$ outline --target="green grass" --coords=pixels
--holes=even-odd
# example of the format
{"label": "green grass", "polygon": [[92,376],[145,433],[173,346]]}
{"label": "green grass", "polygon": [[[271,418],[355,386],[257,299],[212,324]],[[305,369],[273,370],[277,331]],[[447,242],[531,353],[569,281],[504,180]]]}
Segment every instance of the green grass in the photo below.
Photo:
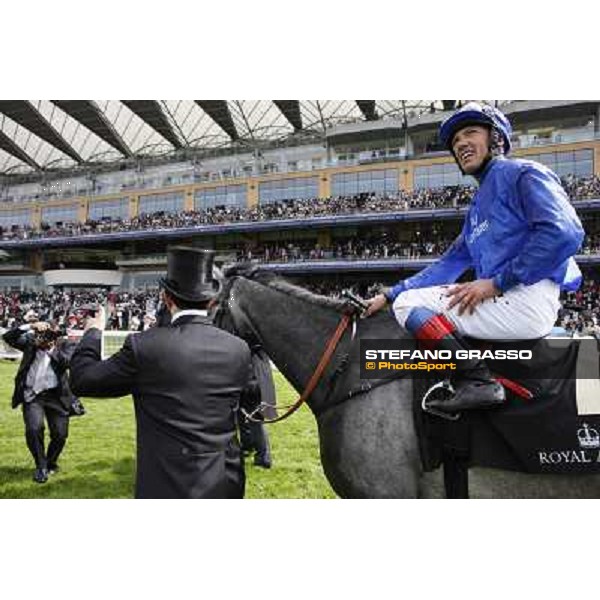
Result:
{"label": "green grass", "polygon": [[[133,496],[135,445],[135,427],[132,402],[130,398],[102,400],[83,399],[88,413],[83,417],[71,419],[69,439],[60,460],[61,471],[43,486],[32,482],[33,462],[25,444],[21,409],[12,410],[10,406],[17,363],[0,362],[0,498],[129,498]],[[268,426],[274,463],[273,468],[269,470],[254,467],[250,459],[246,465],[247,482],[246,498],[331,498],[336,497],[324,476],[319,459],[316,423],[310,411],[304,407],[287,420]],[[297,394],[279,373],[275,374],[279,405],[288,405],[296,399]]]}

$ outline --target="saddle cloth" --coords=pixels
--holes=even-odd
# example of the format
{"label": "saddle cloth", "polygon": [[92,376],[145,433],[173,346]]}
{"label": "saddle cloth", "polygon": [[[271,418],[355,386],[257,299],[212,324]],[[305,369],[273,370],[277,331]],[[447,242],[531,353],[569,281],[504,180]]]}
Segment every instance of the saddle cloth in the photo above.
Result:
{"label": "saddle cloth", "polygon": [[[533,398],[526,400],[507,390],[507,403],[499,408],[477,411],[464,411],[456,422],[433,416],[421,410],[421,401],[424,394],[435,381],[414,379],[414,411],[424,469],[429,471],[439,467],[445,450],[453,451],[463,457],[470,466],[482,466],[533,473],[600,473],[600,380],[598,343],[595,339],[544,338],[536,341],[518,343],[534,349],[534,360],[517,364],[513,361],[487,361],[493,374],[506,377],[522,385],[533,393]],[[490,347],[489,343],[472,341],[472,347]],[[502,343],[492,343],[491,348],[502,347]]]}

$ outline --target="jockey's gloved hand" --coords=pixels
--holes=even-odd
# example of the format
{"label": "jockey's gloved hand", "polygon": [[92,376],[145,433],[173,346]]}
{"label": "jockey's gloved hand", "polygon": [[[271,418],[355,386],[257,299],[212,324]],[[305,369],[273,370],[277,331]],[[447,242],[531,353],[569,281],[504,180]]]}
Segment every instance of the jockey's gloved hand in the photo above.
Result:
{"label": "jockey's gloved hand", "polygon": [[384,293],[375,296],[365,301],[368,306],[367,310],[363,313],[362,317],[365,318],[371,316],[379,311],[388,305],[388,299]]}

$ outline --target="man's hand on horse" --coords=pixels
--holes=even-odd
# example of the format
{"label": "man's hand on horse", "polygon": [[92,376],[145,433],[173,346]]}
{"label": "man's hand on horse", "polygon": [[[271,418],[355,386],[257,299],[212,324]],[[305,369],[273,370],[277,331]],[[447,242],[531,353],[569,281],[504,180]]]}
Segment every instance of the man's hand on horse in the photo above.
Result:
{"label": "man's hand on horse", "polygon": [[496,287],[492,279],[480,279],[471,282],[455,285],[450,288],[446,295],[451,298],[447,309],[451,309],[458,304],[458,314],[461,315],[468,310],[469,314],[473,314],[477,306],[487,299],[500,295],[500,291]]}
{"label": "man's hand on horse", "polygon": [[384,294],[378,294],[372,298],[365,300],[365,301],[368,306],[367,310],[362,314],[362,318],[368,317],[374,314],[383,308],[387,305],[387,300]]}

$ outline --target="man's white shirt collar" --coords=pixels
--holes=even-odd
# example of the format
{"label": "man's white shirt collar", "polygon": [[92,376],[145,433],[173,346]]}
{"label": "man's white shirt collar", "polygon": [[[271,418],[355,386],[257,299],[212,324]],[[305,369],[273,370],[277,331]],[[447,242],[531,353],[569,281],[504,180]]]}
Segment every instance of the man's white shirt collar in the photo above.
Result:
{"label": "man's white shirt collar", "polygon": [[187,309],[177,312],[172,318],[171,323],[173,323],[181,317],[186,316],[199,316],[208,317],[208,310],[191,309]]}

